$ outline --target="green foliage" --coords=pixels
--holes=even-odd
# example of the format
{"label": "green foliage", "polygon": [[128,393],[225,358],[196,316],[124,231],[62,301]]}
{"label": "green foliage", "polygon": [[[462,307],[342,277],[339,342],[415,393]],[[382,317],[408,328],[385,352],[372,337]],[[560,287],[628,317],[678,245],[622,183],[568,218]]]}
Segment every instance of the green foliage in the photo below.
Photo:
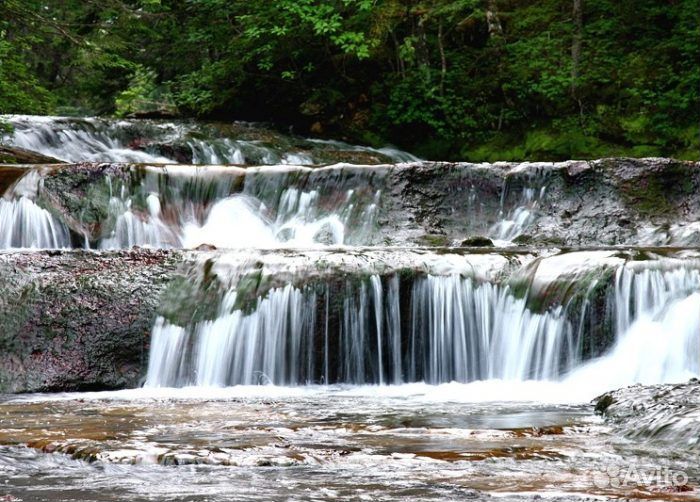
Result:
{"label": "green foliage", "polygon": [[120,117],[132,115],[146,115],[150,114],[169,115],[174,115],[176,112],[169,91],[157,85],[157,73],[153,70],[138,65],[135,69],[133,74],[129,82],[128,88],[118,94],[115,99],[115,114]]}
{"label": "green foliage", "polygon": [[612,155],[673,155],[683,158],[699,158],[700,145],[700,32],[696,0],[584,0],[580,26],[573,17],[573,0],[278,0],[255,2],[248,0],[105,0],[100,2],[21,0],[5,0],[0,15],[0,112],[47,113],[56,107],[122,115],[151,113],[271,121],[305,132],[310,130],[375,144],[391,142],[430,158],[483,160],[587,158]]}
{"label": "green foliage", "polygon": [[3,29],[0,33],[0,113],[16,113],[20,112],[40,114],[50,112],[54,104],[54,98],[37,80],[21,57],[17,49],[18,47],[6,39],[6,33]]}

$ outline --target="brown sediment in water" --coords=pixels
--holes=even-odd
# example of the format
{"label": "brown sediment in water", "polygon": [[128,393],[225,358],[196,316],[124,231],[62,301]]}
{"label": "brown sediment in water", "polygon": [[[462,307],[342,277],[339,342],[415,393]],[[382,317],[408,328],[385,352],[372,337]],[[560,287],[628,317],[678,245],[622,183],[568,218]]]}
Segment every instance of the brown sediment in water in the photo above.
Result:
{"label": "brown sediment in water", "polygon": [[510,429],[516,437],[539,437],[551,435],[562,435],[565,433],[564,426],[558,426],[538,427]]}
{"label": "brown sediment in water", "polygon": [[496,448],[484,451],[424,451],[414,452],[417,457],[425,457],[449,462],[462,461],[479,461],[497,458],[511,458],[515,460],[524,460],[563,459],[567,457],[559,452],[542,447],[530,446],[515,446],[511,447]]}

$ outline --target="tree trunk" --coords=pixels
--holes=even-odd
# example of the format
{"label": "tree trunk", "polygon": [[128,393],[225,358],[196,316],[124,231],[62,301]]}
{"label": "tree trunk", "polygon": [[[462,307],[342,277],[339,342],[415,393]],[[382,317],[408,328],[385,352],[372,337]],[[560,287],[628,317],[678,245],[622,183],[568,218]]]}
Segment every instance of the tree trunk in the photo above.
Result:
{"label": "tree trunk", "polygon": [[443,26],[441,20],[438,27],[438,44],[441,62],[440,94],[442,95],[444,91],[444,81],[446,76],[447,70],[447,64],[445,51],[444,47],[443,36]]}
{"label": "tree trunk", "polygon": [[582,4],[583,0],[573,0],[573,32],[571,50],[572,63],[571,78],[571,93],[573,98],[578,100],[577,92],[578,88],[579,69],[581,52],[582,40],[583,19],[582,12]]}
{"label": "tree trunk", "polygon": [[503,35],[503,29],[499,18],[497,5],[496,4],[496,0],[488,0],[487,5],[487,9],[486,14],[489,32],[489,36],[499,36]]}

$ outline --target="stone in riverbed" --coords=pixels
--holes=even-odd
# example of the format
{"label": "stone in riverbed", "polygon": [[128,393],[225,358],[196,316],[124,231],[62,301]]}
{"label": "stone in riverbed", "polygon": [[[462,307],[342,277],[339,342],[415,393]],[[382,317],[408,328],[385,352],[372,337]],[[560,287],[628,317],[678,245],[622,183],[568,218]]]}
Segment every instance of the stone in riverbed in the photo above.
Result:
{"label": "stone in riverbed", "polygon": [[493,241],[490,238],[482,236],[472,236],[468,237],[461,242],[461,247],[493,247],[494,245]]}

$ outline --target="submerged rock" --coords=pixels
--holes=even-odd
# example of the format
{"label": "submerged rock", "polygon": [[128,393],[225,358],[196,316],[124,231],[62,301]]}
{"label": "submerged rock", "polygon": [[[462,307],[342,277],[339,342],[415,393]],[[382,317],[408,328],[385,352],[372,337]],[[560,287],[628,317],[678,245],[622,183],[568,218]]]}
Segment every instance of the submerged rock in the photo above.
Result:
{"label": "submerged rock", "polygon": [[461,246],[466,247],[493,247],[494,245],[493,241],[490,238],[481,236],[472,236],[465,239],[461,242]]}

